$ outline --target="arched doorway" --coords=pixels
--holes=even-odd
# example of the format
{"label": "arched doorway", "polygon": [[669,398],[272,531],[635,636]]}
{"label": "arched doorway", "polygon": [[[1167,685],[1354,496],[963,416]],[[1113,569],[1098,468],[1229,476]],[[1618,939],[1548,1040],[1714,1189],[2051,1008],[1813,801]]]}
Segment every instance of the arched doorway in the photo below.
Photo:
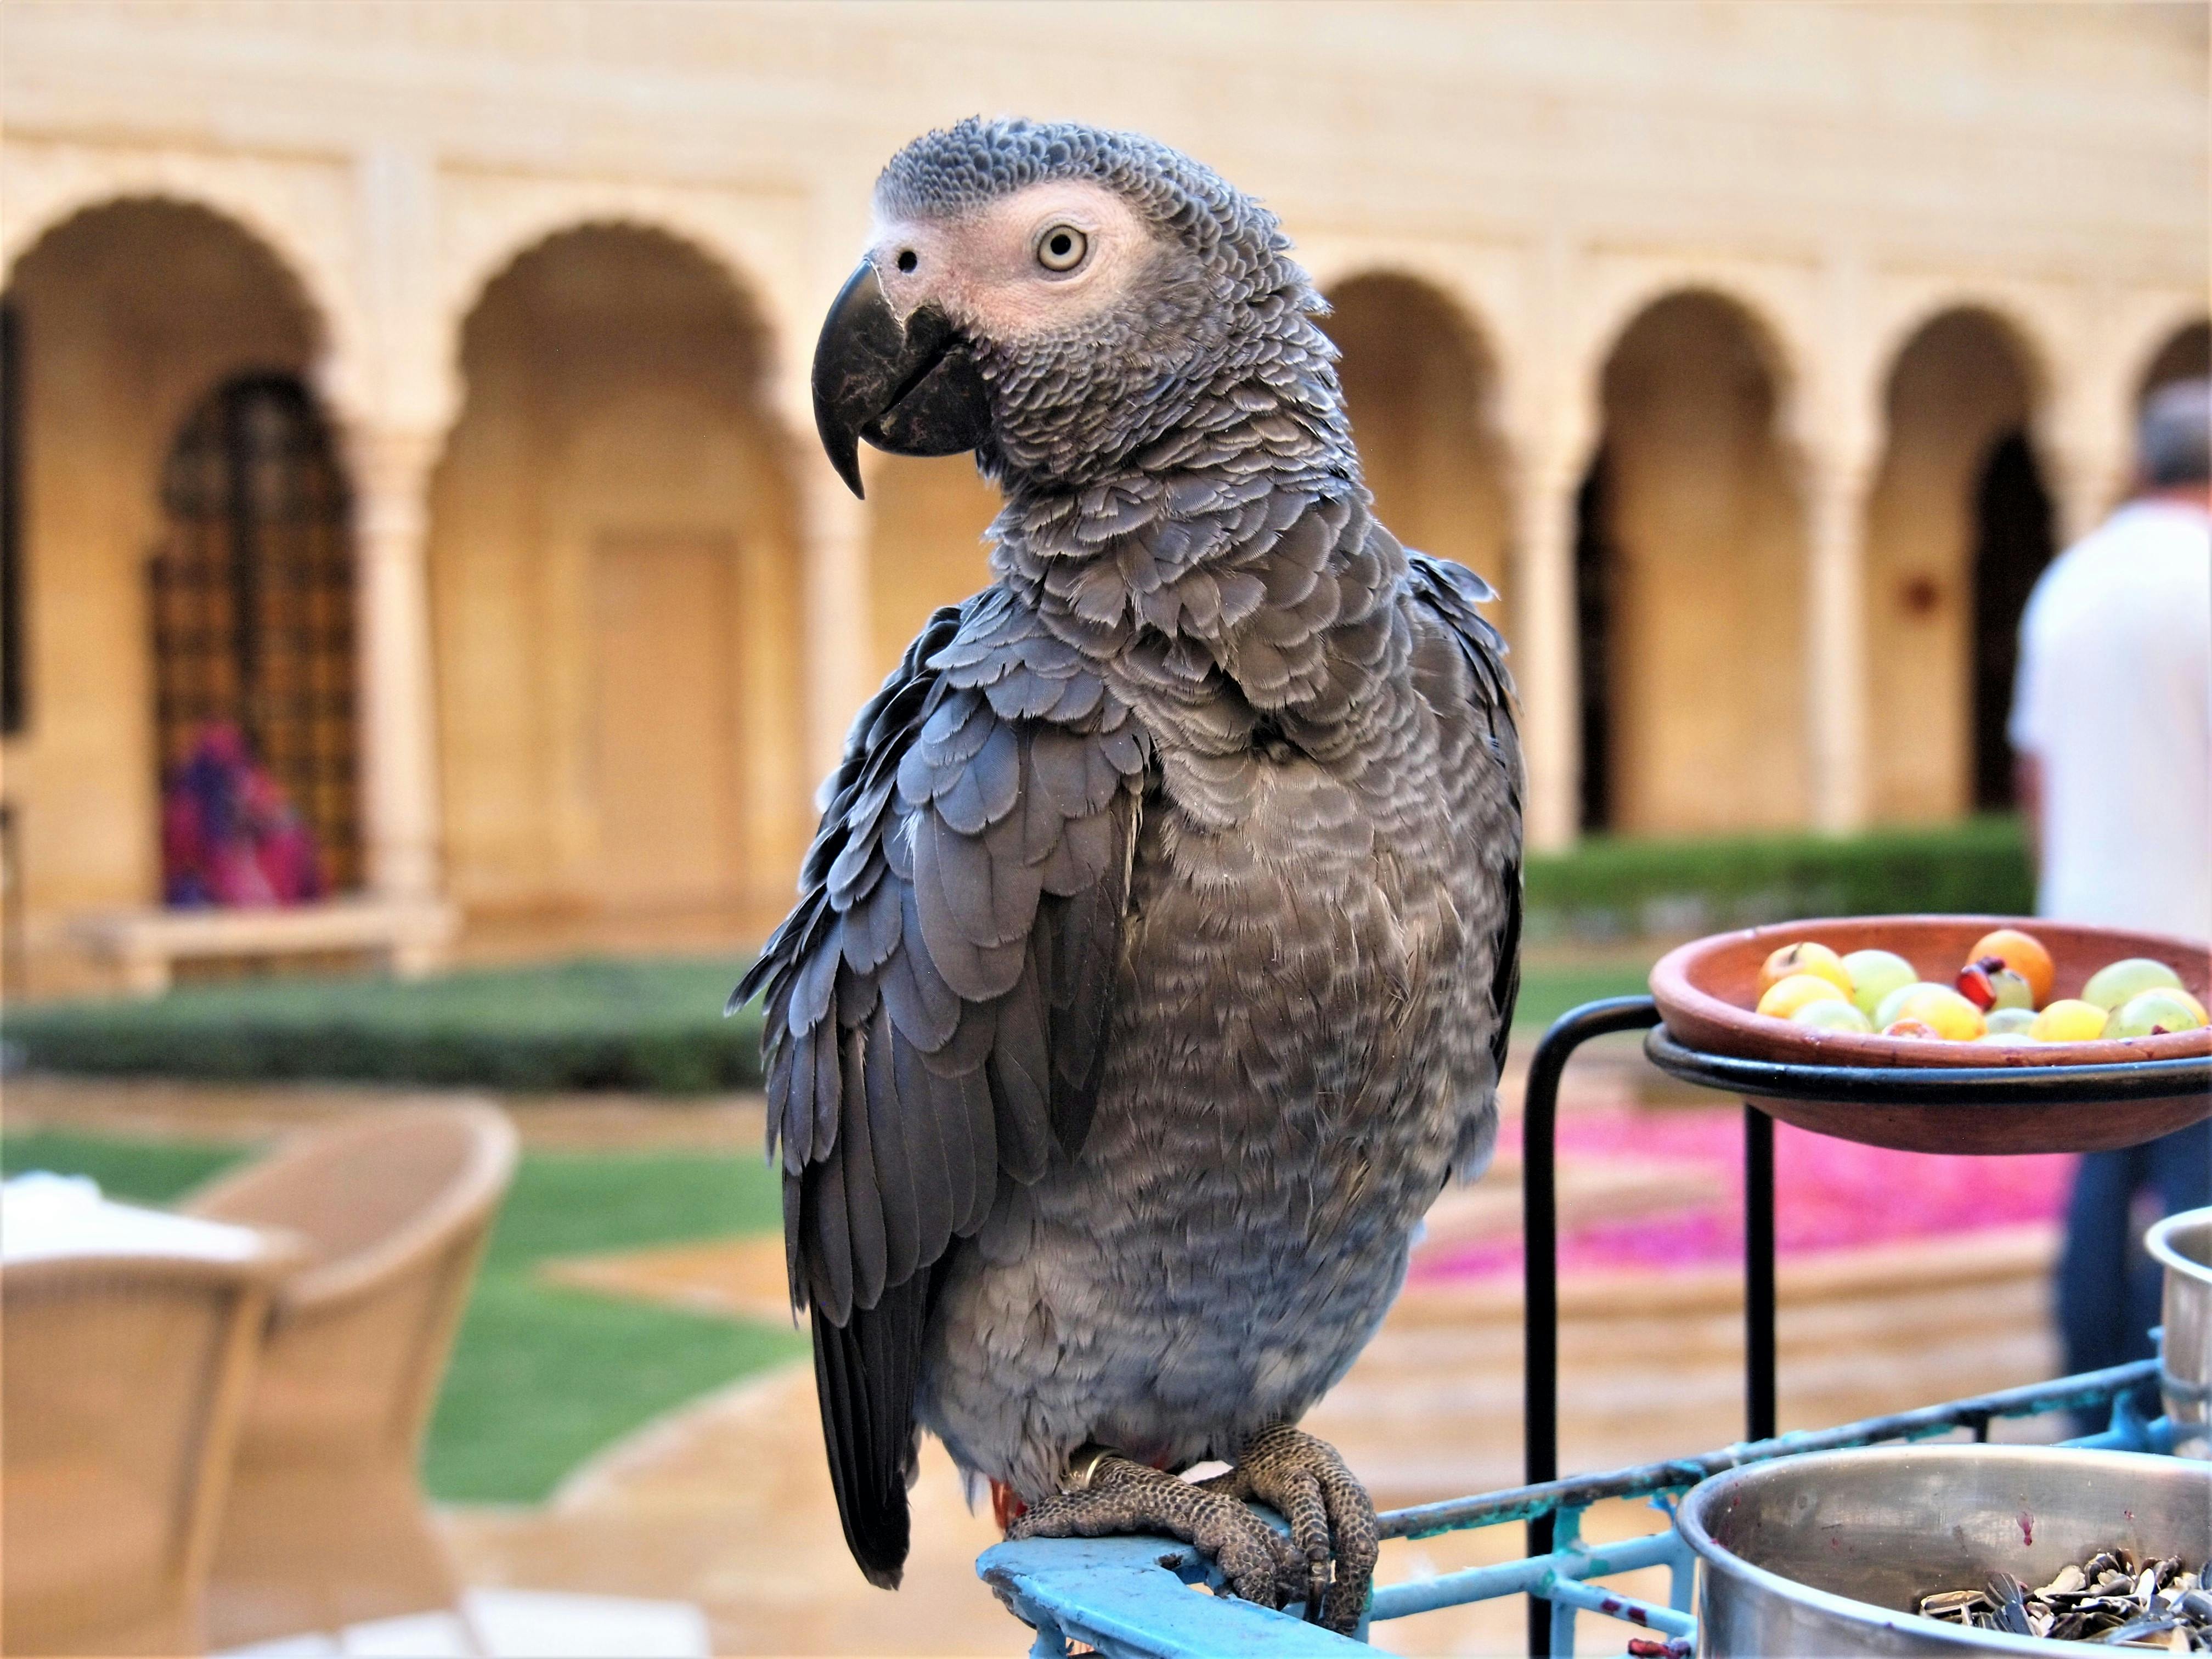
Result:
{"label": "arched doorway", "polygon": [[[174,200],[127,199],[94,206],[52,228],[15,264],[7,289],[12,460],[9,512],[17,541],[19,729],[9,734],[7,799],[21,850],[21,891],[29,928],[82,910],[157,902],[163,892],[161,776],[172,755],[161,716],[173,636],[156,626],[148,561],[172,546],[172,453],[224,386],[246,382],[301,387],[323,348],[322,328],[300,282],[264,242],[219,213]],[[59,946],[30,963],[34,983],[67,985],[83,971],[75,952]],[[323,791],[324,807],[340,848],[351,847],[349,786]]]}
{"label": "arched doorway", "polygon": [[2008,324],[1986,310],[1959,307],[1929,320],[1909,338],[1893,365],[1886,388],[1887,442],[1867,512],[1869,767],[1875,815],[1888,820],[1933,819],[2011,804],[2011,757],[2004,730],[2010,703],[2019,621],[2035,579],[2052,555],[2052,511],[2030,441],[2037,383],[2027,354]]}
{"label": "arched doorway", "polygon": [[1972,804],[1978,811],[2003,811],[2014,804],[2014,766],[2007,730],[2017,667],[2019,627],[2036,580],[2055,552],[2053,511],[2025,429],[2014,428],[2002,434],[1991,447],[1975,484],[1973,526],[1974,673],[1972,696],[1973,772]]}
{"label": "arched doorway", "polygon": [[1807,794],[1802,714],[1803,547],[1797,500],[1787,456],[1774,428],[1781,395],[1776,355],[1765,330],[1735,301],[1709,291],[1683,291],[1656,300],[1634,317],[1609,353],[1602,374],[1603,440],[1579,497],[1577,555],[1583,658],[1584,827],[1646,834],[1689,834],[1802,823]]}
{"label": "arched doorway", "polygon": [[[307,390],[294,374],[237,375],[209,394],[187,417],[168,455],[161,485],[167,528],[147,568],[153,640],[155,757],[171,791],[181,790],[194,760],[236,735],[308,828],[316,868],[292,873],[304,896],[357,886],[362,866],[356,771],[354,586],[345,487],[329,431]],[[183,902],[197,879],[188,850],[165,837],[164,892]]]}
{"label": "arched doorway", "polygon": [[725,269],[686,240],[641,227],[607,225],[567,230],[531,247],[489,284],[465,322],[460,348],[466,400],[432,483],[430,559],[448,878],[454,896],[485,919],[588,914],[694,918],[701,939],[741,937],[787,901],[788,877],[808,828],[800,740],[799,567],[783,437],[766,406],[766,330]]}
{"label": "arched doorway", "polygon": [[1496,366],[1454,306],[1429,285],[1401,274],[1378,273],[1352,277],[1333,288],[1322,326],[1340,350],[1340,374],[1354,437],[1379,519],[1407,546],[1465,564],[1484,574],[1504,598],[1489,614],[1510,635],[1505,551],[1510,530],[1504,450],[1492,414],[1497,394]]}

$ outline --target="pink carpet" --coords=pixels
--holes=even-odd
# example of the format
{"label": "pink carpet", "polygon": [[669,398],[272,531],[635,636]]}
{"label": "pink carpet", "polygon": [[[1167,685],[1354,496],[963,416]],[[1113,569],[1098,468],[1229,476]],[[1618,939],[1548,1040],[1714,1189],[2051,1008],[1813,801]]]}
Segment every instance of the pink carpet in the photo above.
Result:
{"label": "pink carpet", "polygon": [[[2057,1218],[2062,1212],[2075,1159],[2065,1154],[1977,1158],[1905,1153],[1856,1145],[1777,1125],[1777,1248],[1784,1255],[1958,1234]],[[1578,1113],[1563,1119],[1559,1133],[1559,1162],[1563,1171],[1584,1160],[1705,1164],[1726,1183],[1725,1201],[1672,1214],[1581,1227],[1562,1238],[1561,1270],[1636,1267],[1662,1270],[1741,1261],[1741,1110],[1724,1108]],[[1521,1246],[1516,1242],[1475,1244],[1428,1255],[1413,1269],[1417,1279],[1463,1278],[1520,1270]],[[1518,1126],[1507,1126],[1502,1142],[1511,1147]]]}

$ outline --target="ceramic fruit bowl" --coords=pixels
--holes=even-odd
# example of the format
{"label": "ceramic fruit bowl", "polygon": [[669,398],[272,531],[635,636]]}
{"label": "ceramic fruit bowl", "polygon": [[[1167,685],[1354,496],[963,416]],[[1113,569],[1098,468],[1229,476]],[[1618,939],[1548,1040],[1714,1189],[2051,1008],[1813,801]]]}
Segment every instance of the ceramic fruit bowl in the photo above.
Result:
{"label": "ceramic fruit bowl", "polygon": [[2212,1027],[2137,1038],[2005,1046],[1822,1030],[1755,1013],[1759,969],[1774,950],[1800,940],[1819,941],[1840,954],[1875,948],[1900,954],[1929,981],[1948,982],[1975,942],[1996,927],[2020,927],[2043,942],[2053,960],[2051,1000],[2075,995],[2095,970],[2120,958],[2144,957],[2166,963],[2200,1001],[2212,991],[2212,951],[2172,937],[2031,919],[1921,915],[1812,920],[1709,937],[1674,950],[1653,968],[1650,987],[1664,1023],[1646,1044],[1654,1063],[1686,1080],[1735,1093],[1784,1120],[1823,1133],[1909,1151],[1990,1153],[2086,1151],[2133,1145],[2212,1115]]}

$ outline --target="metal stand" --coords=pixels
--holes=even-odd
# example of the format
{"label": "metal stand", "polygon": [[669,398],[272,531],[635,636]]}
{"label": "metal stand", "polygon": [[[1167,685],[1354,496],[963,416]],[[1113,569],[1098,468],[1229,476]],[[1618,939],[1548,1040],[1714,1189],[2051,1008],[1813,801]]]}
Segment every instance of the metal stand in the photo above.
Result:
{"label": "metal stand", "polygon": [[[1592,1002],[1572,1010],[1548,1028],[1533,1058],[1525,1091],[1522,1122],[1522,1189],[1524,1241],[1524,1481],[1531,1486],[1554,1480],[1558,1474],[1558,1279],[1555,1158],[1558,1091],[1567,1060],[1583,1042],[1613,1032],[1646,1030],[1660,1023],[1656,1006],[1650,997],[1626,997]],[[1551,1650],[1551,1610],[1548,1602],[1532,1595],[1528,1603],[1529,1651],[1547,1659]],[[1554,1545],[1555,1517],[1549,1511],[1527,1522],[1528,1554],[1547,1555]]]}
{"label": "metal stand", "polygon": [[1755,1442],[1773,1438],[1777,1432],[1777,1319],[1774,1121],[1765,1112],[1748,1104],[1744,1106],[1744,1183],[1746,1303],[1746,1386],[1747,1439]]}
{"label": "metal stand", "polygon": [[[1609,1033],[1650,1030],[1661,1021],[1653,999],[1641,995],[1600,1000],[1573,1009],[1548,1029],[1532,1060],[1524,1097],[1522,1155],[1524,1254],[1524,1481],[1532,1486],[1558,1479],[1558,1230],[1556,1194],[1556,1135],[1559,1088],[1568,1057],[1586,1041]],[[1770,1440],[1776,1432],[1776,1271],[1773,1121],[1765,1113],[1747,1103],[1744,1109],[1747,1441]],[[1552,1652],[1552,1609],[1548,1601],[1531,1595],[1528,1606],[1528,1637],[1531,1659],[1548,1659]],[[1547,1555],[1555,1545],[1555,1518],[1548,1512],[1527,1522],[1528,1555]]]}
{"label": "metal stand", "polygon": [[[1555,1156],[1558,1090],[1567,1059],[1583,1042],[1609,1032],[1644,1030],[1646,1058],[1676,1079],[1744,1099],[1747,1438],[1763,1443],[1776,1436],[1776,1269],[1773,1120],[1752,1100],[1844,1103],[1928,1109],[2048,1104],[2129,1108],[2143,1102],[2158,1109],[2139,1124],[2142,1139],[2179,1126],[2163,1109],[2172,1101],[2200,1102],[2212,1093],[2212,1060],[2198,1056],[2084,1066],[1905,1068],[1832,1066],[1747,1060],[1684,1048],[1663,1030],[1653,1000],[1631,996],[1594,1002],[1571,1010],[1552,1026],[1538,1046],[1528,1075],[1523,1121],[1525,1469],[1531,1486],[1557,1479],[1557,1226]],[[1548,1659],[1553,1650],[1551,1610],[1539,1592],[1531,1591],[1528,1629],[1530,1654]],[[1557,1534],[1549,1515],[1528,1522],[1530,1556],[1550,1554]],[[1980,1440],[1988,1437],[1988,1415],[1968,1412],[1960,1419]],[[2008,1151],[2051,1150],[2027,1144]]]}

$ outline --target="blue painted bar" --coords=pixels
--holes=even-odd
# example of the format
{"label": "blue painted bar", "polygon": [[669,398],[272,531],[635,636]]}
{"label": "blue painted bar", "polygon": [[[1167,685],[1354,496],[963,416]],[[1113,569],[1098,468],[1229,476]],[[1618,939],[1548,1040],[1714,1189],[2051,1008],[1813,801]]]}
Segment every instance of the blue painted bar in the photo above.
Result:
{"label": "blue painted bar", "polygon": [[1030,1624],[1054,1626],[1058,1648],[1038,1643],[1030,1651],[1055,1659],[1070,1639],[1087,1644],[1115,1659],[1348,1659],[1373,1650],[1302,1620],[1231,1597],[1197,1593],[1185,1578],[1205,1579],[1205,1566],[1184,1544],[1158,1538],[1117,1537],[1028,1541],[996,1546],[978,1559],[978,1574]]}
{"label": "blue painted bar", "polygon": [[1607,1546],[1593,1551],[1575,1549],[1385,1586],[1376,1589],[1369,1614],[1370,1621],[1387,1620],[1472,1601],[1531,1592],[1548,1577],[1579,1579],[1663,1565],[1672,1567],[1688,1553],[1672,1531]]}
{"label": "blue painted bar", "polygon": [[1677,1612],[1611,1589],[1573,1579],[1553,1577],[1541,1588],[1555,1605],[1567,1604],[1585,1611],[1601,1613],[1656,1631],[1664,1636],[1689,1636],[1694,1632],[1697,1620],[1689,1614]]}
{"label": "blue painted bar", "polygon": [[[1608,1497],[1657,1496],[1680,1491],[1717,1470],[1805,1450],[1920,1439],[1999,1418],[2109,1405],[2112,1426],[2065,1444],[2152,1454],[2169,1452],[2173,1431],[2166,1419],[2146,1423],[2129,1401],[2128,1390],[2156,1370],[2154,1360],[1887,1417],[1725,1449],[1705,1455],[1391,1512],[1382,1517],[1383,1536],[1416,1537],[1555,1515],[1557,1547],[1540,1556],[1378,1588],[1368,1620],[1387,1620],[1516,1594],[1542,1604],[1554,1656],[1571,1656],[1578,1613],[1596,1613],[1647,1630],[1685,1652],[1692,1636],[1693,1561],[1674,1530],[1592,1547],[1579,1541],[1583,1510]],[[1220,1580],[1191,1547],[1164,1538],[1124,1537],[1002,1543],[980,1558],[977,1571],[1018,1616],[1037,1629],[1032,1659],[1065,1659],[1070,1641],[1088,1644],[1109,1659],[1323,1659],[1373,1650],[1285,1613],[1190,1587]],[[1587,1581],[1659,1565],[1671,1569],[1669,1607]]]}
{"label": "blue painted bar", "polygon": [[1426,1537],[1449,1531],[1523,1520],[1566,1507],[1585,1507],[1604,1498],[1646,1496],[1683,1491],[1714,1474],[1753,1462],[1796,1452],[1925,1437],[1966,1426],[1973,1417],[2014,1418],[2107,1404],[2118,1394],[2157,1375],[2158,1361],[2147,1360],[1820,1431],[1791,1432],[1765,1442],[1740,1444],[1702,1455],[1389,1511],[1380,1517],[1382,1537]]}

